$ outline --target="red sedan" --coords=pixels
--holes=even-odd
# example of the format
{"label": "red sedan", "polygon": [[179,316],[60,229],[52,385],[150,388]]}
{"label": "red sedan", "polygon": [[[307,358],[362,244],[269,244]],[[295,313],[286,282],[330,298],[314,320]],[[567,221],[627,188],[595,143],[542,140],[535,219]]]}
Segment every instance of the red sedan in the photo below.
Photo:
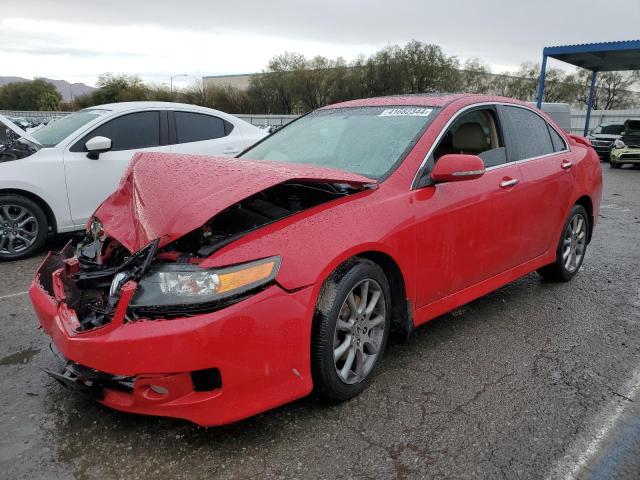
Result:
{"label": "red sedan", "polygon": [[356,100],[326,107],[300,118],[233,159],[163,154],[139,154],[131,163],[118,188],[96,211],[84,239],[46,257],[29,290],[39,320],[66,364],[51,375],[66,385],[89,393],[106,406],[129,412],[184,418],[205,426],[232,422],[308,395],[312,390],[331,400],[347,400],[364,390],[380,364],[391,329],[408,334],[419,325],[535,270],[548,280],[569,281],[581,267],[599,209],[602,185],[599,157],[584,139],[563,133],[548,116],[525,104],[505,98],[465,95],[436,96],[422,95]]}

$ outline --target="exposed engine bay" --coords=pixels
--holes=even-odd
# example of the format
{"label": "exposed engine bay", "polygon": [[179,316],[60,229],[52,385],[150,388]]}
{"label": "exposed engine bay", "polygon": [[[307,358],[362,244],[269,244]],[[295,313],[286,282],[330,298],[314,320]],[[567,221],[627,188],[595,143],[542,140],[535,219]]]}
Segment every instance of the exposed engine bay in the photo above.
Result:
{"label": "exposed engine bay", "polygon": [[[199,228],[159,249],[159,238],[137,252],[132,254],[116,240],[108,237],[97,219],[93,221],[86,236],[77,244],[75,252],[76,257],[65,262],[64,287],[67,305],[75,310],[80,326],[78,331],[85,331],[108,324],[113,318],[121,298],[123,287],[132,281],[137,287],[132,301],[128,304],[124,321],[134,321],[138,319],[171,318],[188,316],[225,307],[272,283],[278,266],[274,263],[272,276],[267,278],[271,283],[249,284],[247,288],[222,298],[209,296],[206,301],[196,303],[189,298],[164,305],[167,291],[179,288],[174,285],[190,274],[189,287],[203,292],[203,299],[208,290],[215,290],[221,282],[217,274],[206,278],[200,273],[208,271],[197,267],[203,260],[230,243],[259,228],[313,207],[364,190],[367,186],[357,187],[345,184],[297,181],[282,183],[266,189],[224,209]],[[137,300],[145,295],[151,299],[159,299],[154,305]],[[250,268],[264,268],[259,264]]]}
{"label": "exposed engine bay", "polygon": [[[21,140],[21,137],[10,129],[6,129],[4,141],[0,145],[0,163],[16,160],[30,156],[38,150],[24,140]],[[0,129],[3,125],[0,122]]]}
{"label": "exposed engine bay", "polygon": [[189,253],[198,257],[206,257],[245,234],[251,231],[296,213],[341,197],[360,190],[345,184],[315,183],[304,183],[285,183],[274,186],[256,194],[222,211],[201,228],[176,241],[172,246],[175,250]]}

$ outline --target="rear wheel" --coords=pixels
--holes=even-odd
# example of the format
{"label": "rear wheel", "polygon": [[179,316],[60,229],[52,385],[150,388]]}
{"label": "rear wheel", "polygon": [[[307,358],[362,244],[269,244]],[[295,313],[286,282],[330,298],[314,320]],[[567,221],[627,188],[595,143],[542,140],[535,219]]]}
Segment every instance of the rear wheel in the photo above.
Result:
{"label": "rear wheel", "polygon": [[40,206],[30,199],[20,195],[0,195],[0,261],[17,260],[31,256],[43,246],[48,232],[48,224],[46,216]]}
{"label": "rear wheel", "polygon": [[382,357],[389,334],[390,325],[391,299],[388,281],[381,268],[377,264],[365,259],[357,259],[340,267],[326,282],[319,298],[314,321],[312,344],[312,372],[316,394],[327,399],[342,401],[352,398],[364,390],[370,381]]}
{"label": "rear wheel", "polygon": [[589,217],[584,207],[580,205],[574,205],[565,224],[557,249],[555,262],[538,270],[538,271],[545,279],[553,281],[568,281],[572,279],[579,270],[582,264],[586,250],[589,231]]}

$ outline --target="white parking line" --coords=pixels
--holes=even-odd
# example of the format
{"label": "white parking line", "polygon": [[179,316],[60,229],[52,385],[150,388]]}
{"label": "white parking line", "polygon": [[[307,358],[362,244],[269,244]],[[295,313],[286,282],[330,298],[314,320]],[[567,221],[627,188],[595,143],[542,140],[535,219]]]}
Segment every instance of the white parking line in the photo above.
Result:
{"label": "white parking line", "polygon": [[0,295],[0,300],[10,298],[16,297],[28,294],[28,291],[22,291],[24,292],[20,292],[12,294],[1,296]]}
{"label": "white parking line", "polygon": [[555,479],[574,480],[578,478],[581,472],[598,453],[603,443],[616,426],[618,420],[629,406],[640,397],[640,368],[637,368],[631,378],[618,393],[623,397],[609,403],[600,413],[585,434],[577,440],[558,463],[554,467],[545,478],[549,480]]}

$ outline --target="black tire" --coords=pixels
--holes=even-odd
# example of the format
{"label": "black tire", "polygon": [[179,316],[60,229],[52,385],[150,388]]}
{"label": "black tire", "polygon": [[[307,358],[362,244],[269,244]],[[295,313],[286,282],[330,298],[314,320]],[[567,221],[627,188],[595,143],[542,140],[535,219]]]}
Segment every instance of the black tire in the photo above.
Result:
{"label": "black tire", "polygon": [[[0,261],[11,261],[30,257],[43,247],[48,234],[49,227],[46,215],[40,206],[30,199],[21,195],[9,194],[0,195]],[[30,232],[33,236],[23,233],[20,238],[13,238],[15,232],[21,233],[17,230],[17,222],[11,222],[19,211],[26,212],[32,220],[22,227]],[[28,238],[28,242],[21,239]],[[12,238],[13,242],[9,243]]]}
{"label": "black tire", "polygon": [[621,168],[623,164],[615,162],[614,162],[610,160],[609,163],[611,168],[617,169]]}
{"label": "black tire", "polygon": [[[563,227],[556,251],[556,262],[541,268],[537,272],[546,280],[551,281],[566,282],[572,279],[579,271],[583,262],[586,251],[590,229],[590,219],[588,214],[584,207],[580,205],[574,205]],[[580,258],[576,263],[575,267],[568,268],[563,257],[566,248],[568,248],[565,242],[570,236],[570,226],[576,217],[581,217],[584,222],[585,239]]]}
{"label": "black tire", "polygon": [[[367,387],[379,366],[385,349],[389,334],[391,317],[391,297],[388,281],[382,269],[372,261],[356,257],[342,265],[334,272],[324,284],[317,303],[312,332],[311,366],[315,393],[324,400],[345,401],[359,394]],[[339,376],[337,364],[334,360],[334,335],[337,340],[336,326],[338,318],[346,304],[348,295],[367,280],[374,281],[369,283],[381,289],[384,304],[379,307],[385,314],[382,333],[378,329],[378,339],[382,338],[375,358],[367,374],[354,383],[347,383]],[[371,335],[371,329],[367,335]]]}

